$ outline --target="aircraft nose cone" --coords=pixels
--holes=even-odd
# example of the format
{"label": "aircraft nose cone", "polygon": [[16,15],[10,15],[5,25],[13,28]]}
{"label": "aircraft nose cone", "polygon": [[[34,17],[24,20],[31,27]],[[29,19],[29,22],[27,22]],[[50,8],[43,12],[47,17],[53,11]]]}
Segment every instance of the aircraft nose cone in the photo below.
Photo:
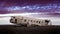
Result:
{"label": "aircraft nose cone", "polygon": [[10,23],[15,23],[11,20],[13,19],[10,19]]}

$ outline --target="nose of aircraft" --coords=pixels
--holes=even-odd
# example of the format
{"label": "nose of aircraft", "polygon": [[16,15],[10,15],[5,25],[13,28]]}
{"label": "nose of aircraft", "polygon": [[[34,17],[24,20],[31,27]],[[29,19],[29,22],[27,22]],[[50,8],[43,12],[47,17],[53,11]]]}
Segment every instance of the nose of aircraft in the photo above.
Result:
{"label": "nose of aircraft", "polygon": [[14,19],[10,19],[10,23],[14,23],[12,20]]}
{"label": "nose of aircraft", "polygon": [[12,20],[14,19],[10,19],[10,23],[12,23],[16,24],[17,23],[17,19]]}

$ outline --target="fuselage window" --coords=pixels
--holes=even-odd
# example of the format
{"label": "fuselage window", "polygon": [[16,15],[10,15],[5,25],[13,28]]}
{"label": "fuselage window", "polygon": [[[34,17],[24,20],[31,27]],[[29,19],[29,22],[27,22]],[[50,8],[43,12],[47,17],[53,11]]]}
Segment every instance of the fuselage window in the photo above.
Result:
{"label": "fuselage window", "polygon": [[35,22],[38,23],[38,21]]}
{"label": "fuselage window", "polygon": [[31,21],[32,23],[32,20]]}
{"label": "fuselage window", "polygon": [[49,20],[45,20],[45,22],[49,23]]}
{"label": "fuselage window", "polygon": [[23,21],[26,22],[26,19]]}
{"label": "fuselage window", "polygon": [[40,21],[39,22],[40,24]]}

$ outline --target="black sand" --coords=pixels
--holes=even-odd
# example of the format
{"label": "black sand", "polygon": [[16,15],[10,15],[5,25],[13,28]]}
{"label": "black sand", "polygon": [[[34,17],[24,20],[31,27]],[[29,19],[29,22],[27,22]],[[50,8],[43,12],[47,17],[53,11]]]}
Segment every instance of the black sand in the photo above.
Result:
{"label": "black sand", "polygon": [[0,34],[59,34],[60,32],[60,26],[53,26],[55,25],[51,26],[44,26],[38,27],[40,26],[32,27],[26,27],[22,26],[10,25],[0,25]]}

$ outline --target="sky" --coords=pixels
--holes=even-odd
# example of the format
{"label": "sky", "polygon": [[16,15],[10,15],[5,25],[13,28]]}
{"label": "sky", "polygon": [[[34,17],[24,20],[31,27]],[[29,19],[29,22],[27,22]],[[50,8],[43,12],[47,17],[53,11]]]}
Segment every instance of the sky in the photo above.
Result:
{"label": "sky", "polygon": [[19,13],[28,12],[45,12],[56,13],[60,13],[60,0],[0,0],[0,14],[15,13]]}

